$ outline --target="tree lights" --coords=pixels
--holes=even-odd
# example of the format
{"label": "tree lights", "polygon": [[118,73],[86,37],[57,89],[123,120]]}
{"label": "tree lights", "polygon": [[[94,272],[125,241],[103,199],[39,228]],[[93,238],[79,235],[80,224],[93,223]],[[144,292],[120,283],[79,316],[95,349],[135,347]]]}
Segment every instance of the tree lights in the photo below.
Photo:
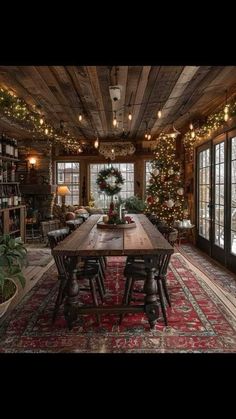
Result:
{"label": "tree lights", "polygon": [[156,214],[158,218],[166,221],[170,225],[176,220],[183,220],[184,200],[185,202],[184,195],[183,182],[181,174],[181,166],[179,162],[175,161],[175,140],[170,137],[159,140],[155,152],[154,150],[155,158],[152,162],[153,171],[152,171],[147,190],[147,198],[148,210],[152,213]]}

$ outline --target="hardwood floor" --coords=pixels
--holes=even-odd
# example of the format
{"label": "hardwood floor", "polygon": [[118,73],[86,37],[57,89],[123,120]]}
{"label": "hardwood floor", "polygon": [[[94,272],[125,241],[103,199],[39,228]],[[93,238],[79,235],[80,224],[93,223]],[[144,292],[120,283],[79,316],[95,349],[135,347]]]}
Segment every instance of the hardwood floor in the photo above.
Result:
{"label": "hardwood floor", "polygon": [[[32,265],[28,266],[25,268],[23,268],[23,273],[25,277],[26,281],[26,286],[22,289],[19,284],[18,291],[18,293],[16,297],[11,303],[8,309],[6,314],[0,319],[0,324],[4,321],[5,317],[11,312],[22,299],[35,285],[46,271],[54,264],[54,260],[52,259],[47,265],[43,266],[36,266]],[[35,246],[28,245],[25,247],[32,249],[33,247],[36,251]],[[43,246],[45,249],[45,244],[41,246],[40,247],[40,243],[38,247],[40,250]]]}

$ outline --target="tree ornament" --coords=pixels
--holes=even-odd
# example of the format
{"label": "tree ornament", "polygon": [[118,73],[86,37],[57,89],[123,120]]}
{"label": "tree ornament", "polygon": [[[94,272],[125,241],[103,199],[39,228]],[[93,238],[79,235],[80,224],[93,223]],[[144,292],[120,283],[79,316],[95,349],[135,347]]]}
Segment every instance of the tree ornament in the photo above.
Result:
{"label": "tree ornament", "polygon": [[150,205],[154,203],[154,200],[152,196],[149,196],[147,199],[148,204]]}
{"label": "tree ornament", "polygon": [[178,195],[183,195],[184,193],[184,189],[182,187],[178,189],[177,192]]}
{"label": "tree ornament", "polygon": [[153,170],[153,174],[154,176],[158,176],[160,172],[158,168],[157,168]]}
{"label": "tree ornament", "polygon": [[170,200],[165,201],[165,203],[168,208],[172,208],[174,205],[175,204],[173,200],[172,199],[168,199]]}

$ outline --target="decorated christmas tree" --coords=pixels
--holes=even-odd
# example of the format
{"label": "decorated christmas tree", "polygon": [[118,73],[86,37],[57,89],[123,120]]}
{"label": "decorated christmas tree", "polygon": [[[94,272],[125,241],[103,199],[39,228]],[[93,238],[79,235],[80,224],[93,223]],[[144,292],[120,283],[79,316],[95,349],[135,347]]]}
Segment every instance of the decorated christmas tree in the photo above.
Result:
{"label": "decorated christmas tree", "polygon": [[147,191],[147,197],[148,211],[151,213],[156,215],[160,220],[165,220],[169,226],[176,220],[182,220],[183,218],[184,205],[185,201],[184,196],[183,179],[182,175],[181,164],[176,159],[176,154],[175,139],[170,137],[162,137],[158,142],[157,146],[154,152],[155,156],[154,160],[152,162],[152,170]]}

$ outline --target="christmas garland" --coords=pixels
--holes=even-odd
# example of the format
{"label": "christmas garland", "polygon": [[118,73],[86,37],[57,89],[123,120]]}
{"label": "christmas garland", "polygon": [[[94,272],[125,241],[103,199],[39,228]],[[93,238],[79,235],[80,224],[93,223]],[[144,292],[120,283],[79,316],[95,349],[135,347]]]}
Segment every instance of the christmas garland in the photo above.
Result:
{"label": "christmas garland", "polygon": [[[121,191],[121,189],[120,185],[124,185],[124,180],[119,170],[114,168],[115,167],[110,167],[110,168],[102,170],[99,172],[98,177],[96,182],[102,192],[109,196],[113,196]],[[115,183],[116,184],[112,185],[107,180],[111,177],[115,177]]]}

